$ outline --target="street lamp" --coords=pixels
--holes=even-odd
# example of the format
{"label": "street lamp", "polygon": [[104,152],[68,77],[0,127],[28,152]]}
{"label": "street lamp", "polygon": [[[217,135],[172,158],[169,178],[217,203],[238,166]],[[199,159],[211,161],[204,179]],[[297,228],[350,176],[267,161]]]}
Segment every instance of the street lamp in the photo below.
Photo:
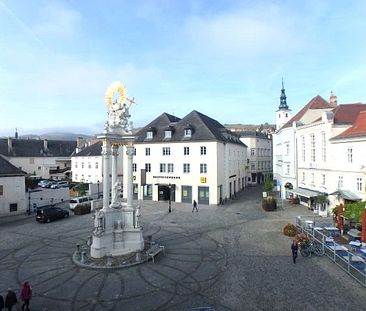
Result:
{"label": "street lamp", "polygon": [[28,188],[28,199],[29,201],[27,214],[30,215],[31,213],[31,201],[30,203],[31,198],[30,191],[32,189]]}
{"label": "street lamp", "polygon": [[100,182],[98,179],[97,184],[97,198],[99,199],[100,198],[99,193],[99,188]]}
{"label": "street lamp", "polygon": [[169,205],[169,213],[171,213],[171,189],[172,187],[170,183],[169,184],[168,188],[169,186],[169,203],[168,201]]}

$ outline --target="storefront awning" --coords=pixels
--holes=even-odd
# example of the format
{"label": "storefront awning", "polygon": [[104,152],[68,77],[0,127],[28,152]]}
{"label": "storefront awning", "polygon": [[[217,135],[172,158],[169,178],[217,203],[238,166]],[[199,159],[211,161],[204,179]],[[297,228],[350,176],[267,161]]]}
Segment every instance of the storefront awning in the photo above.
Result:
{"label": "storefront awning", "polygon": [[348,190],[338,190],[334,192],[329,195],[338,195],[347,200],[355,201],[359,201],[362,199],[352,192]]}
{"label": "storefront awning", "polygon": [[323,195],[320,192],[307,189],[301,188],[294,188],[296,189],[288,190],[288,192],[294,193],[294,194],[302,196],[307,198],[316,197],[319,195]]}

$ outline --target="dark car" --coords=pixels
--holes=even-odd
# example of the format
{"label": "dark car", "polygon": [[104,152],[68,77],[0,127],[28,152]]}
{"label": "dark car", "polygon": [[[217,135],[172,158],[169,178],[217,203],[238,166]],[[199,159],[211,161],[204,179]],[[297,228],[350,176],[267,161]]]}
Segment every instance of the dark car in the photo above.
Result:
{"label": "dark car", "polygon": [[41,208],[37,210],[36,219],[39,222],[46,222],[48,223],[54,220],[60,219],[63,218],[68,218],[70,213],[66,210],[56,207],[48,207],[46,208]]}

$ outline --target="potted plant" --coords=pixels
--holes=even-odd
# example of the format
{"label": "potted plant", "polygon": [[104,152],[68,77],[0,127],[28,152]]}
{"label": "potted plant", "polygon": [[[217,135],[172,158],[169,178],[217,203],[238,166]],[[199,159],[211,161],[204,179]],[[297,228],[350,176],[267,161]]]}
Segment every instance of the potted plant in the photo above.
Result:
{"label": "potted plant", "polygon": [[284,235],[291,237],[292,237],[296,236],[298,232],[296,226],[290,223],[289,223],[284,226],[283,231]]}
{"label": "potted plant", "polygon": [[277,207],[277,203],[274,197],[273,196],[273,190],[274,186],[272,178],[270,176],[266,176],[265,179],[264,186],[264,190],[265,194],[262,200],[262,208],[266,211],[274,211]]}

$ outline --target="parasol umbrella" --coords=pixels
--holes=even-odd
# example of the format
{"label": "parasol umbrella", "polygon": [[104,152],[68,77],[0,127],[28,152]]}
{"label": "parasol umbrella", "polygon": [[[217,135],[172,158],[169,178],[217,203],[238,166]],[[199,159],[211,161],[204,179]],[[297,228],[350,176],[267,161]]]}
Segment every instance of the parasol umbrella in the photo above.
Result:
{"label": "parasol umbrella", "polygon": [[361,220],[362,218],[361,223],[362,227],[361,238],[361,242],[366,242],[366,209],[364,209],[362,213]]}
{"label": "parasol umbrella", "polygon": [[337,220],[338,228],[339,230],[343,230],[343,204],[339,204],[341,205],[338,205],[337,216]]}

